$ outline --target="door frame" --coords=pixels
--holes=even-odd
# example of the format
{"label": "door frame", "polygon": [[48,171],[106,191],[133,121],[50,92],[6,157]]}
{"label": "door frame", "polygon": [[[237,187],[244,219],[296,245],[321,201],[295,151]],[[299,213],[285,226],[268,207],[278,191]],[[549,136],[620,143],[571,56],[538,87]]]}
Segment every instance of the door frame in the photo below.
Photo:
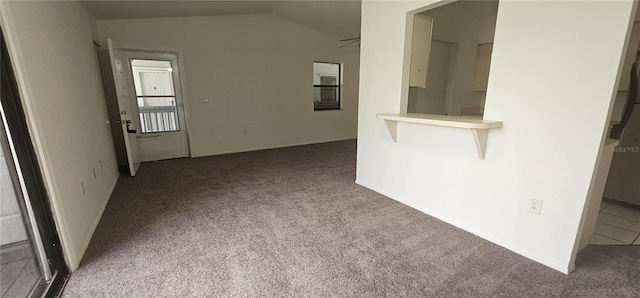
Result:
{"label": "door frame", "polygon": [[173,54],[177,56],[178,77],[180,82],[180,94],[182,98],[184,108],[183,109],[183,115],[185,122],[185,131],[187,140],[188,152],[188,158],[194,157],[192,149],[193,147],[192,139],[190,136],[191,127],[189,119],[189,108],[188,104],[189,102],[186,90],[187,89],[186,82],[186,73],[184,67],[183,52],[181,49],[171,48],[139,46],[127,44],[122,44],[121,47],[124,52],[137,52],[150,53],[169,54]]}
{"label": "door frame", "polygon": [[[115,101],[118,111],[117,122],[119,125],[119,130],[122,132],[128,168],[131,176],[135,176],[141,165],[140,156],[140,152],[138,145],[137,130],[130,127],[131,121],[138,117],[138,113],[131,115],[132,110],[136,103],[132,100],[130,91],[135,86],[130,86],[127,77],[130,70],[127,66],[126,60],[123,56],[123,50],[118,44],[110,39],[107,39],[107,44],[109,57],[108,70],[111,74],[113,85],[115,89]],[[129,115],[126,114],[129,109]],[[138,128],[134,124],[134,128]]]}

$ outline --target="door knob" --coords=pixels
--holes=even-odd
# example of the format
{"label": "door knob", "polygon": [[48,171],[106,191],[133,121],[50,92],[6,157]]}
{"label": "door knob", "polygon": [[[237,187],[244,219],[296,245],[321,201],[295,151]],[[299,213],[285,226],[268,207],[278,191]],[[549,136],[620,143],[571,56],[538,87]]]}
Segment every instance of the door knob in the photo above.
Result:
{"label": "door knob", "polygon": [[131,120],[125,120],[127,131],[129,133],[137,133],[137,130],[133,129],[130,128],[131,122]]}

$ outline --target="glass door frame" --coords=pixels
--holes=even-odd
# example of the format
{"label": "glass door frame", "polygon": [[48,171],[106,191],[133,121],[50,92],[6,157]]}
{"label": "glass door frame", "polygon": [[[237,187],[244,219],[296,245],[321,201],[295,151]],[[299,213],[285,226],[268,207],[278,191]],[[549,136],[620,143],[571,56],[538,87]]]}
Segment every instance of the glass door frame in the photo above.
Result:
{"label": "glass door frame", "polygon": [[[42,174],[28,128],[26,118],[20,97],[17,81],[9,55],[3,32],[0,27],[1,48],[0,63],[1,72],[0,109],[2,119],[1,124],[6,134],[6,139],[9,151],[6,157],[13,175],[18,175],[19,185],[16,189],[25,200],[19,204],[23,206],[23,216],[29,216],[25,219],[30,233],[35,255],[39,260],[38,265],[41,269],[47,265],[50,270],[49,280],[45,280],[43,284],[35,287],[30,294],[47,297],[55,297],[60,293],[69,275],[69,271],[65,262],[48,195],[45,186]],[[47,277],[46,270],[43,270],[43,277]]]}

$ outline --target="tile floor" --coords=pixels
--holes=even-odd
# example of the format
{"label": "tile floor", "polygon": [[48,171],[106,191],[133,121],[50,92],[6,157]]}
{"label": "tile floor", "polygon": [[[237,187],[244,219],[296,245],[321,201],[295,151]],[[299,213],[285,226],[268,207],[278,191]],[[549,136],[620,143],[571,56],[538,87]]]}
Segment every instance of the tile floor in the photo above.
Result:
{"label": "tile floor", "polygon": [[[28,295],[38,281],[40,277],[39,269],[35,262],[31,248],[28,243],[18,245],[13,245],[9,248],[4,247],[0,247],[2,258],[0,261],[0,297],[24,297]],[[12,250],[8,254],[6,250]]]}
{"label": "tile floor", "polygon": [[589,244],[600,245],[640,245],[640,209],[633,208],[608,202],[602,201],[594,234],[590,238]]}

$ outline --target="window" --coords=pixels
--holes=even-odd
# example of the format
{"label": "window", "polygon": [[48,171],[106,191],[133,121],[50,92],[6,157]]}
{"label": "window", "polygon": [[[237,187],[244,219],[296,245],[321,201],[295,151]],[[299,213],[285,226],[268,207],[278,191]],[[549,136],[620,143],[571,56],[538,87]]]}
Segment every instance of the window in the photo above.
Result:
{"label": "window", "polygon": [[341,109],[341,64],[337,63],[314,62],[313,66],[314,78],[314,110],[324,110]]}
{"label": "window", "polygon": [[131,63],[135,87],[140,120],[142,133],[152,133],[178,131],[180,130],[177,116],[176,97],[173,84],[171,61],[164,61],[133,59]]}

